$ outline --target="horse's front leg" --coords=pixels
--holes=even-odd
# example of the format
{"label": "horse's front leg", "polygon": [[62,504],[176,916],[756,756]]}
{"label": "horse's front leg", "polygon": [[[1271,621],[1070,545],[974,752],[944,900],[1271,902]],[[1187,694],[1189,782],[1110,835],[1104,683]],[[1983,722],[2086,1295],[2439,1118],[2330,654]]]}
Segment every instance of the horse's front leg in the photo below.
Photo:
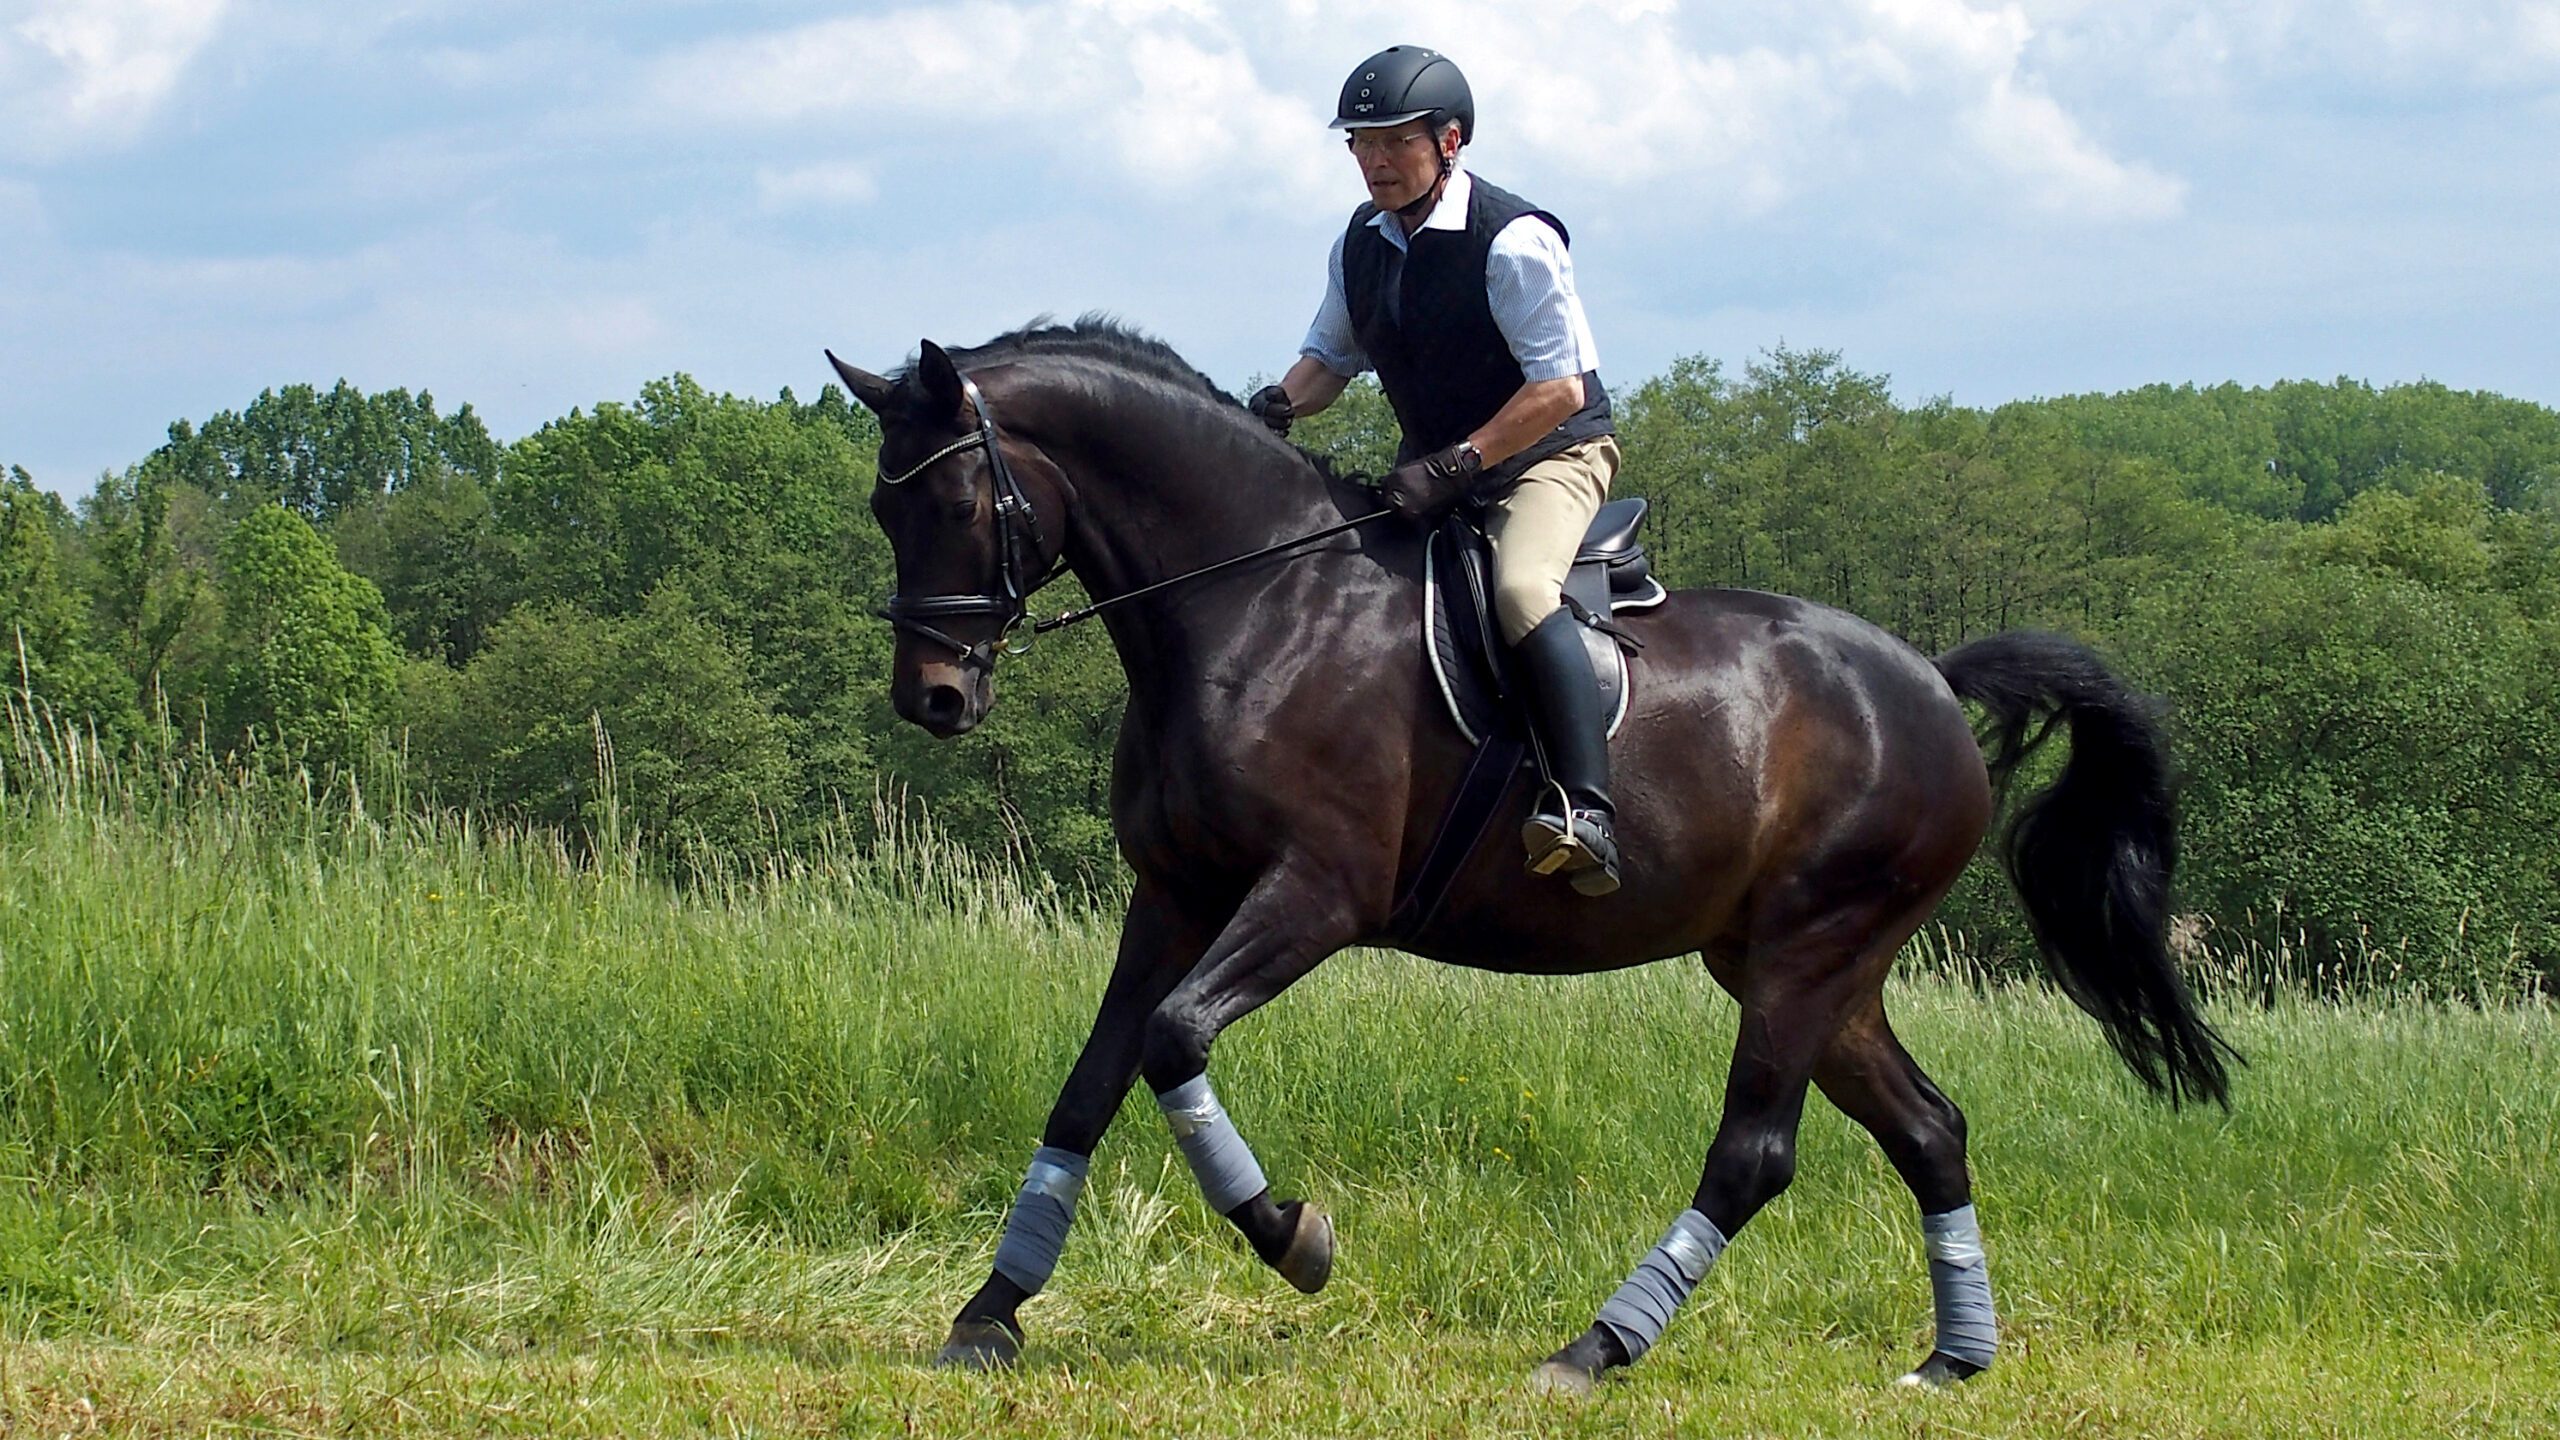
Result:
{"label": "horse's front leg", "polygon": [[1158,888],[1142,881],[1133,896],[1122,931],[1117,960],[1088,1038],[1061,1090],[1007,1222],[988,1281],[962,1306],[936,1363],[982,1369],[1010,1363],[1018,1356],[1021,1336],[1017,1307],[1046,1283],[1063,1247],[1089,1160],[1134,1080],[1147,1019],[1200,958],[1218,927],[1187,914]]}
{"label": "horse's front leg", "polygon": [[1221,1031],[1269,1001],[1357,936],[1346,888],[1317,869],[1283,864],[1259,881],[1198,963],[1145,1022],[1142,1070],[1209,1205],[1239,1228],[1257,1255],[1303,1293],[1319,1291],[1329,1276],[1333,1252],[1332,1223],[1319,1208],[1301,1201],[1274,1202],[1260,1164],[1219,1101],[1206,1074],[1209,1050]]}

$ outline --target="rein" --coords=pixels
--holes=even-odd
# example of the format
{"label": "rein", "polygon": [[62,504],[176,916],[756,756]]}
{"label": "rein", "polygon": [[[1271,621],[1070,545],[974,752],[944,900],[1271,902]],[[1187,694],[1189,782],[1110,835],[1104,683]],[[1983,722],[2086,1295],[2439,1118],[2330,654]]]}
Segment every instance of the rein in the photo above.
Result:
{"label": "rein", "polygon": [[1227,569],[1345,533],[1397,512],[1383,509],[1247,553],[1235,556],[1097,602],[1033,624],[1034,634],[1041,634],[1086,620],[1115,605],[1208,576]]}
{"label": "rein", "polygon": [[[995,484],[1001,591],[910,597],[895,594],[875,613],[895,627],[953,650],[965,666],[992,671],[996,653],[1027,654],[1031,643],[1011,644],[1008,637],[1028,619],[1028,599],[1067,572],[1064,555],[1027,587],[1022,583],[1021,542],[1028,537],[1036,557],[1042,544],[1037,516],[1003,455],[991,409],[972,379],[960,377],[963,394],[977,412],[977,431],[950,442],[896,476],[879,475],[879,484],[902,485],[942,460],[982,446],[988,453]],[[1396,512],[1384,509],[1176,575],[1031,624],[1032,637],[1081,623],[1114,606],[1351,531]],[[1001,616],[997,636],[976,645],[965,644],[928,621],[978,615]]]}

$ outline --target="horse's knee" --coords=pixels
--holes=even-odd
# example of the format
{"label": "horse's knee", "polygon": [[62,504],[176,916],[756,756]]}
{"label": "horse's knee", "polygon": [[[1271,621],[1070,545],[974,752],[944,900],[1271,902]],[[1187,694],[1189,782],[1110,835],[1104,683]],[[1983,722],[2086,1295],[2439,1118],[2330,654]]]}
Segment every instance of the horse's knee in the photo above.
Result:
{"label": "horse's knee", "polygon": [[1161,1093],[1204,1072],[1215,1028],[1196,1006],[1169,999],[1147,1018],[1142,1035],[1141,1068],[1151,1088]]}

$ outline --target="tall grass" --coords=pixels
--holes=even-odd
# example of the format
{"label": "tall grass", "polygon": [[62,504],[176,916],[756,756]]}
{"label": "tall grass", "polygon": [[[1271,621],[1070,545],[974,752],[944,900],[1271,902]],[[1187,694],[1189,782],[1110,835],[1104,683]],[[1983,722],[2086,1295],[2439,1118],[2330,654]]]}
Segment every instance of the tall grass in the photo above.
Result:
{"label": "tall grass", "polygon": [[[1115,939],[1107,914],[956,849],[894,805],[790,860],[656,876],[620,841],[580,842],[387,804],[283,770],[121,764],[22,715],[0,800],[0,1328],[25,1336],[245,1336],[338,1347],[828,1335],[866,1344],[926,1339],[984,1268],[999,1217],[1087,1024]],[[2216,1019],[2250,1057],[2231,1112],[2171,1113],[2141,1098],[2092,1025],[2047,990],[1992,982],[1939,934],[1888,998],[1906,1042],[1972,1117],[1979,1199],[2012,1332],[2030,1347],[2331,1335],[2346,1344],[2440,1329],[2560,1327],[2560,1029],[2544,1003],[2319,1002],[2233,969]],[[1029,1312],[1040,1335],[1206,1356],[1296,1335],[1479,1333],[1534,1347],[1575,1331],[1695,1186],[1734,1033],[1732,1008],[1694,963],[1558,981],[1492,977],[1361,951],[1340,957],[1220,1045],[1220,1088],[1282,1187],[1333,1207],[1345,1242],[1336,1287],[1310,1302],[1274,1287],[1202,1206],[1142,1097],[1107,1140],[1058,1285]],[[1808,1109],[1798,1185],[1750,1227],[1684,1323],[1721,1344],[1813,1343],[1915,1358],[1927,1317],[1913,1206],[1870,1142],[1818,1103]]]}

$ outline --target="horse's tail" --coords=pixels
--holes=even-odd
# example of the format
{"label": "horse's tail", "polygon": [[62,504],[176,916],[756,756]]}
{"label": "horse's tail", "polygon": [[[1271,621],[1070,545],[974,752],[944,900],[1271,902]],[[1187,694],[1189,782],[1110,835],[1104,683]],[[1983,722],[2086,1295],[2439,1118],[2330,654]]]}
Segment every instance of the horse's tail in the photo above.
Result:
{"label": "horse's tail", "polygon": [[2046,968],[2069,997],[2100,1022],[2115,1050],[2147,1087],[2177,1104],[2196,1096],[2229,1106],[2225,1056],[2240,1058],[2202,1018],[2168,951],[2169,887],[2177,856],[2174,794],[2165,750],[2149,701],[2127,689],[2090,648],[2058,635],[2018,630],[1967,643],[1933,662],[1957,696],[1979,703],[1991,716],[1989,765],[2000,783],[2062,723],[2070,730],[2070,755],[2056,782],[2023,802],[1999,842],[1999,857],[2024,902]]}

